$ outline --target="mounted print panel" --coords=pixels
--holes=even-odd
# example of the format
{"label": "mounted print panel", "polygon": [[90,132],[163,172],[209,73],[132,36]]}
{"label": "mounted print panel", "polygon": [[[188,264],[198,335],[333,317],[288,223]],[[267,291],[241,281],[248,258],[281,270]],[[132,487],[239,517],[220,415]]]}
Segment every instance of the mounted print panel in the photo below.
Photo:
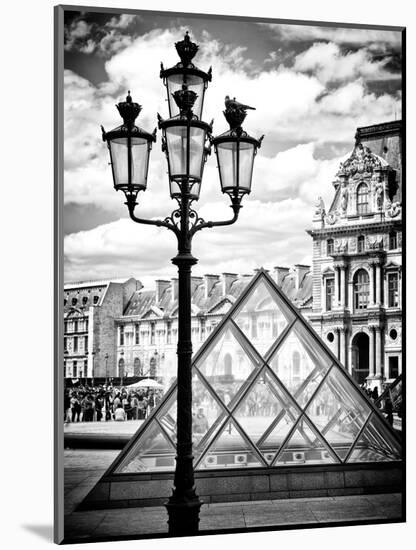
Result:
{"label": "mounted print panel", "polygon": [[182,536],[310,526],[311,512],[319,497],[319,525],[343,525],[404,521],[403,451],[406,447],[403,407],[405,397],[403,227],[405,198],[403,94],[404,28],[307,22],[139,10],[60,6],[55,8],[56,42],[57,194],[56,216],[61,254],[58,273],[56,390],[64,405],[56,419],[56,541],[67,543]]}

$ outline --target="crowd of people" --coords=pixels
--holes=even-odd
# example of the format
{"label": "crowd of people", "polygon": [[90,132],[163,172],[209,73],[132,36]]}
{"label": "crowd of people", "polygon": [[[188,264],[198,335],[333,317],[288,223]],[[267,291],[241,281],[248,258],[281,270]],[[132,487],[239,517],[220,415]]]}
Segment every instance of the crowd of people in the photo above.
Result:
{"label": "crowd of people", "polygon": [[66,389],[64,395],[64,422],[88,422],[138,420],[147,418],[151,412],[158,404],[162,398],[164,390],[143,388],[137,389],[101,385],[99,386],[77,386],[76,388]]}

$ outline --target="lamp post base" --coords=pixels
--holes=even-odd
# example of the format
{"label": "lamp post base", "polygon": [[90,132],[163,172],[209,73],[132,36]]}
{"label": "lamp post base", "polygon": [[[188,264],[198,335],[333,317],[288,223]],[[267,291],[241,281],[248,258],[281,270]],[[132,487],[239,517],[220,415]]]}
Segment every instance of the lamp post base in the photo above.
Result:
{"label": "lamp post base", "polygon": [[184,497],[179,497],[174,494],[165,505],[168,513],[168,531],[171,536],[190,536],[198,534],[199,526],[199,514],[201,506],[203,503],[195,493],[192,498]]}

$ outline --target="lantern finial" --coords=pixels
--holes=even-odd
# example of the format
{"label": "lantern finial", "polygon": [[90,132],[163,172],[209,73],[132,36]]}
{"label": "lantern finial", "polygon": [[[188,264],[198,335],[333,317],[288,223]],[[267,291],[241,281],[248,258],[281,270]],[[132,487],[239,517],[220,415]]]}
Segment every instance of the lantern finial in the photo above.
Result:
{"label": "lantern finial", "polygon": [[130,94],[130,90],[128,90],[128,94],[126,98],[126,101],[118,103],[116,106],[120,114],[123,119],[125,126],[132,127],[135,122],[135,120],[142,110],[142,106],[137,103],[133,102]]}
{"label": "lantern finial", "polygon": [[199,48],[197,44],[191,41],[189,36],[189,32],[187,30],[183,40],[175,43],[175,47],[179,56],[184,67],[190,65],[192,60],[196,54]]}

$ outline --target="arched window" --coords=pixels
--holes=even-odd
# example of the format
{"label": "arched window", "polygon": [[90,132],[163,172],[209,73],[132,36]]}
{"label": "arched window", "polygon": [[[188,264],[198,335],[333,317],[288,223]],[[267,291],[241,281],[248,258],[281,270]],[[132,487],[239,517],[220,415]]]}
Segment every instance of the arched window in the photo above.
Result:
{"label": "arched window", "polygon": [[357,249],[358,253],[361,253],[365,251],[365,237],[363,236],[358,236],[357,241]]}
{"label": "arched window", "polygon": [[137,376],[142,376],[142,368],[141,363],[139,357],[136,357],[134,360],[134,375]]}
{"label": "arched window", "polygon": [[367,309],[369,300],[369,277],[368,273],[363,269],[359,269],[354,276],[354,280],[353,284],[354,288],[354,309],[356,310]]}
{"label": "arched window", "polygon": [[295,384],[299,383],[300,379],[300,369],[301,359],[299,351],[295,350],[292,355],[292,382]]}
{"label": "arched window", "polygon": [[228,353],[227,353],[224,358],[224,374],[227,375],[231,375],[232,373],[232,358],[230,354]]}
{"label": "arched window", "polygon": [[334,254],[334,240],[332,239],[328,239],[327,242],[327,254],[328,256]]}
{"label": "arched window", "polygon": [[357,214],[361,215],[363,214],[367,214],[369,210],[369,196],[368,198],[369,192],[368,187],[366,183],[362,183],[358,186],[357,191]]}
{"label": "arched window", "polygon": [[121,359],[120,357],[118,365],[119,371],[119,377],[122,378],[124,377],[124,375],[125,361],[122,357]]}

